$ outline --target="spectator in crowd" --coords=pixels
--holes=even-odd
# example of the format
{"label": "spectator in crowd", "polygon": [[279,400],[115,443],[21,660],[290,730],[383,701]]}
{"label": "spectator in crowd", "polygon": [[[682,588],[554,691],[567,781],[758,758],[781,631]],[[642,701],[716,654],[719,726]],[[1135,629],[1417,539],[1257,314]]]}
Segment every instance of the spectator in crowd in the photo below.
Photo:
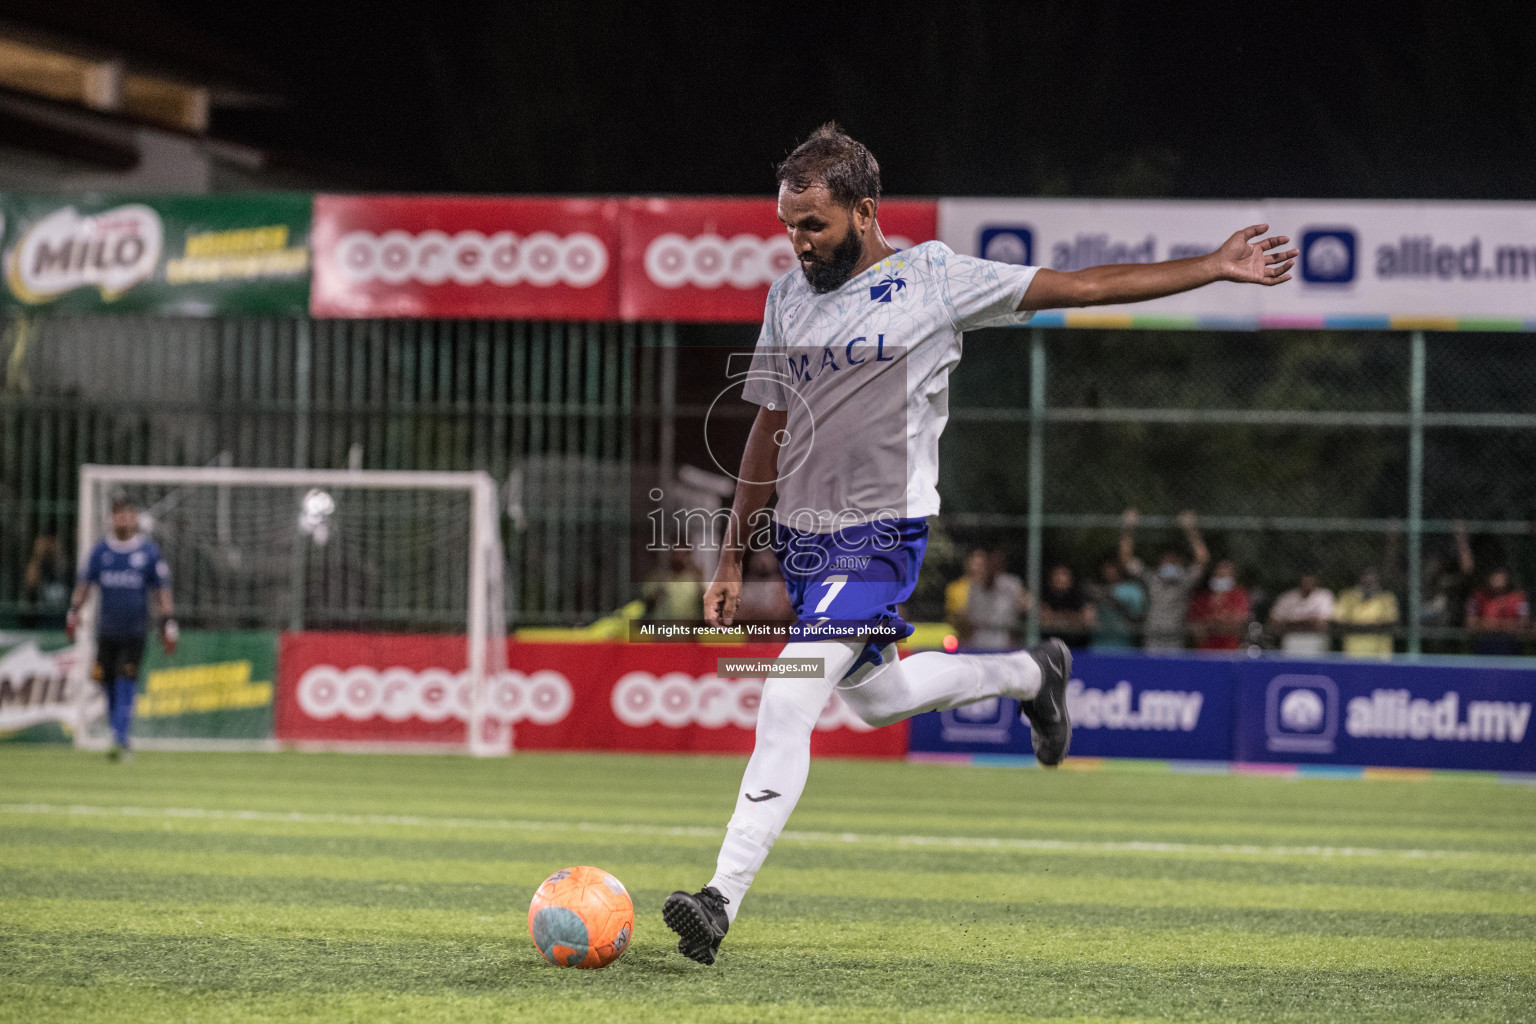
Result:
{"label": "spectator in crowd", "polygon": [[1281,650],[1291,654],[1312,655],[1326,653],[1329,649],[1329,628],[1334,612],[1333,594],[1327,589],[1320,586],[1318,573],[1310,570],[1303,573],[1296,588],[1285,592],[1277,598],[1271,610],[1269,620],[1271,630],[1281,637]]}
{"label": "spectator in crowd", "polygon": [[1530,608],[1526,593],[1514,587],[1509,572],[1501,567],[1488,572],[1485,584],[1472,594],[1466,607],[1466,627],[1470,635],[1473,654],[1488,655],[1519,655],[1530,626]]}
{"label": "spectator in crowd", "polygon": [[775,553],[769,549],[760,549],[751,553],[745,568],[735,621],[784,622],[793,620],[794,613]]}
{"label": "spectator in crowd", "polygon": [[1536,512],[1533,517],[1526,522],[1526,535],[1510,537],[1507,557],[1500,560],[1510,574],[1511,581],[1519,581],[1524,584],[1536,579]]}
{"label": "spectator in crowd", "polygon": [[967,569],[977,574],[968,581],[964,612],[960,618],[964,627],[960,637],[965,646],[974,650],[1009,650],[1018,646],[1016,635],[1021,616],[1028,612],[1031,604],[1030,596],[1017,576],[1005,571],[1007,561],[1002,551],[985,552],[978,549],[968,559]]}
{"label": "spectator in crowd", "polygon": [[703,603],[704,587],[702,573],[693,558],[690,547],[680,545],[669,549],[664,566],[653,575],[641,591],[645,606],[645,618],[659,620],[701,620],[703,616]]}
{"label": "spectator in crowd", "polygon": [[1127,509],[1123,515],[1119,551],[1120,562],[1128,574],[1140,580],[1146,590],[1148,600],[1144,632],[1144,647],[1151,649],[1178,649],[1183,647],[1186,616],[1191,592],[1202,576],[1209,561],[1209,552],[1199,533],[1196,516],[1192,511],[1180,512],[1177,521],[1184,533],[1193,557],[1192,564],[1186,564],[1183,553],[1173,547],[1163,551],[1156,568],[1148,568],[1134,555],[1134,533],[1139,517],[1136,509]]}
{"label": "spectator in crowd", "polygon": [[1094,601],[1095,619],[1092,635],[1092,645],[1096,648],[1129,648],[1135,645],[1136,634],[1146,614],[1146,594],[1141,585],[1126,578],[1118,559],[1108,558],[1101,565],[1101,583],[1091,589],[1090,595]]}
{"label": "spectator in crowd", "polygon": [[947,585],[945,591],[945,617],[961,645],[968,645],[972,628],[967,615],[967,608],[970,585],[985,574],[989,555],[985,549],[979,547],[970,551],[966,559],[962,575]]}
{"label": "spectator in crowd", "polygon": [[1425,558],[1420,624],[1429,629],[1455,628],[1462,625],[1475,567],[1473,556],[1464,523],[1456,522],[1452,527],[1455,552],[1454,560],[1449,560],[1440,552],[1430,551]]}
{"label": "spectator in crowd", "polygon": [[1400,619],[1398,602],[1394,593],[1382,587],[1378,570],[1368,565],[1361,571],[1358,586],[1342,591],[1335,604],[1333,619],[1340,626],[1342,651],[1348,656],[1390,658],[1393,651],[1393,632]]}
{"label": "spectator in crowd", "polygon": [[1251,616],[1250,595],[1237,581],[1235,565],[1230,559],[1222,559],[1216,563],[1205,587],[1195,591],[1191,601],[1188,622],[1197,649],[1213,651],[1237,650],[1241,647]]}
{"label": "spectator in crowd", "polygon": [[24,569],[21,597],[25,609],[20,616],[21,627],[28,629],[61,629],[65,626],[71,591],[70,568],[63,556],[58,536],[53,534],[35,536],[30,558]]}
{"label": "spectator in crowd", "polygon": [[1086,646],[1089,635],[1095,623],[1095,608],[1077,585],[1072,569],[1063,563],[1052,566],[1040,600],[1041,627],[1043,636],[1059,638],[1073,648]]}

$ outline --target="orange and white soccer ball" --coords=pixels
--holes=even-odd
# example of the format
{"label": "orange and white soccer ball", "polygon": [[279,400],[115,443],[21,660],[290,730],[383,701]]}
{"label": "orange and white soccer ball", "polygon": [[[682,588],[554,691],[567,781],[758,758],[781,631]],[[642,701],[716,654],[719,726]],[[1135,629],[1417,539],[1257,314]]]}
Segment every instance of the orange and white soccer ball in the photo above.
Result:
{"label": "orange and white soccer ball", "polygon": [[564,868],[549,876],[536,891],[529,908],[529,930],[534,943],[544,958],[555,966],[588,969],[605,967],[623,954],[633,936],[634,916],[632,901],[624,886],[611,874],[590,865]]}

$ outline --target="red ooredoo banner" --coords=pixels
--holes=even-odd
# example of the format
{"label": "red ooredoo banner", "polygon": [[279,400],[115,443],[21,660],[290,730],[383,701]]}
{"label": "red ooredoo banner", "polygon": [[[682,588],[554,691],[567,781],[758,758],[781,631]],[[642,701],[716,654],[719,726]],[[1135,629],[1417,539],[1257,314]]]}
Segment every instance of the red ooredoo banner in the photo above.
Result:
{"label": "red ooredoo banner", "polygon": [[311,236],[313,263],[311,313],[320,317],[384,317],[612,320],[618,315],[618,201],[582,199],[316,195]]}
{"label": "red ooredoo banner", "polygon": [[[749,645],[508,643],[508,671],[491,684],[487,709],[488,735],[511,727],[517,749],[750,753],[762,680],[716,678],[719,657],[766,657],[778,653],[777,645]],[[471,702],[463,637],[304,632],[283,634],[280,642],[275,729],[279,741],[408,742],[460,743],[465,737]],[[835,696],[824,710],[811,739],[814,756],[901,757],[907,752],[907,724],[872,730]]]}
{"label": "red ooredoo banner", "polygon": [[[621,211],[622,259],[621,311],[622,319],[754,323],[761,320],[769,286],[775,279],[797,266],[794,252],[772,198],[633,199],[626,200]],[[918,200],[886,200],[879,205],[878,219],[886,238],[900,249],[937,237],[937,202]]]}

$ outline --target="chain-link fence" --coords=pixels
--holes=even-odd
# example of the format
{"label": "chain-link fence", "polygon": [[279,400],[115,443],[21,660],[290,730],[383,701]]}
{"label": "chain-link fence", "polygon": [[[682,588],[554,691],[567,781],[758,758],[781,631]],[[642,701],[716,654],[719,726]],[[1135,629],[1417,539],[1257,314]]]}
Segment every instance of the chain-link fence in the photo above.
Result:
{"label": "chain-link fence", "polygon": [[[1334,592],[1353,586],[1364,567],[1376,566],[1401,607],[1392,632],[1398,650],[1468,650],[1464,607],[1491,568],[1508,567],[1516,587],[1536,586],[1536,498],[1530,467],[1536,464],[1536,350],[1524,335],[1318,332],[1224,333],[1007,330],[972,333],[952,379],[951,416],[941,455],[944,511],[936,524],[911,615],[941,618],[944,591],[973,547],[999,548],[1035,594],[1058,562],[1090,585],[1116,551],[1123,509],[1141,510],[1135,551],[1154,562],[1162,548],[1187,546],[1172,517],[1192,508],[1215,558],[1234,560],[1256,622],[1309,565]],[[374,469],[484,469],[503,484],[510,612],[516,622],[579,623],[606,614],[636,595],[650,567],[630,564],[630,467],[670,480],[689,465],[717,474],[688,419],[704,416],[725,372],[706,351],[749,350],[757,332],[749,327],[442,321],[187,320],[138,317],[42,317],[7,322],[0,344],[0,625],[51,622],[72,575],[78,465],[96,463]],[[718,411],[732,437],[745,435],[751,407]],[[1465,521],[1473,572],[1465,574],[1452,530]]]}
{"label": "chain-link fence", "polygon": [[[662,390],[670,389],[667,328],[656,325],[438,321],[338,321],[60,316],[10,320],[0,343],[0,625],[46,626],[60,623],[73,573],[78,468],[82,463],[159,465],[488,471],[503,487],[509,611],[517,622],[570,623],[603,614],[628,600],[626,468],[632,458],[654,459],[670,444],[658,436]],[[197,608],[188,607],[181,618],[196,623]],[[651,430],[631,428],[637,415]]]}
{"label": "chain-link fence", "polygon": [[[960,574],[962,553],[976,546],[1001,549],[1038,595],[1050,567],[1067,564],[1090,601],[1106,561],[1116,561],[1123,509],[1141,510],[1135,551],[1150,564],[1168,547],[1188,556],[1188,540],[1173,521],[1180,510],[1194,510],[1215,560],[1232,559],[1257,623],[1264,624],[1273,601],[1311,567],[1335,593],[1354,587],[1369,566],[1399,600],[1399,618],[1390,628],[1398,651],[1479,649],[1479,638],[1466,636],[1466,606],[1495,568],[1509,569],[1514,589],[1536,582],[1536,497],[1529,468],[1536,453],[1536,352],[1521,335],[1276,332],[1263,334],[1035,331],[972,334],[953,381],[952,420],[944,444],[946,560],[918,595],[929,615],[939,611],[937,583]],[[1463,526],[1470,541],[1470,573],[1454,537]],[[1243,643],[1273,641],[1273,635],[1245,631]]]}

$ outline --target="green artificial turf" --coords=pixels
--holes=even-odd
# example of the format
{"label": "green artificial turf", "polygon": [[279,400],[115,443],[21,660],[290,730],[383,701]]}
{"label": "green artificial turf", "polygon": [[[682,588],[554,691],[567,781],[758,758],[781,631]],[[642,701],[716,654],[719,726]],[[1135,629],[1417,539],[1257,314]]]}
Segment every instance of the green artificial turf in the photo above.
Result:
{"label": "green artificial turf", "polygon": [[[658,912],[666,892],[707,881],[742,766],[741,759],[518,754],[503,760],[408,756],[143,753],[127,766],[62,748],[0,747],[0,1021],[367,1021],[988,1021],[1005,1019],[1319,1021],[1536,1021],[1536,788],[1481,781],[1341,781],[823,761],[712,969],[680,958]],[[620,962],[602,971],[559,970],[544,963],[528,938],[525,909],[535,887],[553,869],[585,862],[618,874],[637,900],[636,940]]]}

